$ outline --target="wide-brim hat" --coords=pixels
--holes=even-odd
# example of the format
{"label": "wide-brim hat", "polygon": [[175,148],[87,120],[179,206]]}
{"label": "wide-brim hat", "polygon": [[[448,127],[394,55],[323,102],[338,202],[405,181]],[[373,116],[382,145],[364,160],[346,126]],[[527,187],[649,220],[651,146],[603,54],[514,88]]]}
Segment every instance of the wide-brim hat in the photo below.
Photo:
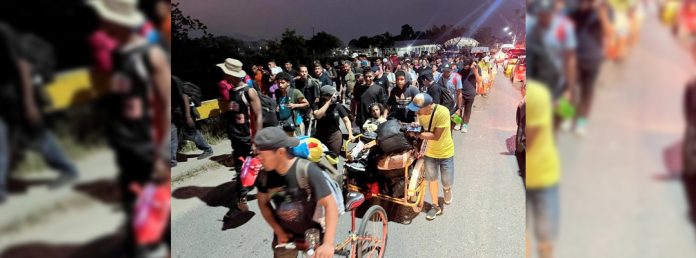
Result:
{"label": "wide-brim hat", "polygon": [[93,7],[101,18],[119,25],[134,28],[141,26],[145,22],[145,18],[141,11],[138,8],[138,4],[137,0],[88,0],[86,5]]}
{"label": "wide-brim hat", "polygon": [[242,62],[236,59],[231,58],[227,58],[224,63],[218,64],[216,66],[220,67],[223,71],[226,74],[239,78],[245,77],[246,76],[246,72],[242,69]]}

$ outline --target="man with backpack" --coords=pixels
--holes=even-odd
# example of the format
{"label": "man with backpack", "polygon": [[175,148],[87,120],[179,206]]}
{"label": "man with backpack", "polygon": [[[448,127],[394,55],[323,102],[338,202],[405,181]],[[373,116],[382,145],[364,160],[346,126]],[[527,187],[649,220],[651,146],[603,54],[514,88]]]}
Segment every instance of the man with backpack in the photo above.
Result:
{"label": "man with backpack", "polygon": [[[224,63],[218,64],[224,74],[224,79],[220,82],[232,85],[231,89],[228,93],[227,98],[223,94],[223,99],[229,102],[227,110],[224,114],[227,124],[226,128],[228,136],[231,142],[233,160],[237,179],[241,178],[240,175],[243,164],[241,158],[245,158],[251,154],[252,144],[252,140],[255,133],[263,127],[263,121],[259,94],[256,89],[251,88],[243,81],[246,74],[242,69],[242,64],[238,59],[227,58]],[[239,194],[238,200],[233,203],[225,218],[229,218],[236,212],[249,210],[246,201],[246,195],[250,189],[242,187],[241,183],[238,179],[236,185],[236,190]],[[254,121],[253,125],[250,121]]]}
{"label": "man with backpack", "polygon": [[108,109],[106,128],[110,146],[114,150],[116,162],[119,168],[119,187],[122,197],[121,203],[126,215],[126,247],[127,257],[140,257],[135,255],[136,246],[134,230],[132,226],[134,218],[133,211],[136,194],[130,189],[134,183],[142,185],[147,183],[168,184],[171,170],[165,163],[170,160],[170,148],[166,139],[171,121],[169,116],[171,83],[170,63],[165,52],[160,46],[152,44],[138,34],[136,29],[142,25],[145,20],[135,1],[117,0],[97,0],[86,2],[96,10],[101,20],[101,25],[108,35],[114,38],[117,44],[113,57],[113,75],[109,91],[105,99]]}
{"label": "man with backpack", "polygon": [[308,129],[312,119],[311,114],[311,110],[316,110],[317,106],[316,106],[319,99],[319,92],[322,85],[319,80],[310,76],[306,65],[300,65],[299,70],[299,78],[295,80],[292,86],[303,94],[309,103],[309,107],[306,111],[301,113],[305,128]]}
{"label": "man with backpack", "polygon": [[[50,183],[50,188],[56,188],[69,183],[77,179],[78,173],[77,169],[74,165],[65,155],[53,133],[48,129],[43,121],[42,107],[38,92],[40,85],[36,85],[36,76],[42,76],[41,72],[36,70],[41,66],[41,60],[32,59],[20,44],[18,37],[13,29],[8,25],[0,22],[0,67],[6,68],[0,75],[0,204],[6,200],[6,182],[10,167],[11,149],[19,149],[23,151],[25,145],[36,151],[41,155],[48,166],[60,172],[60,176],[54,181]],[[50,79],[45,76],[42,83],[47,83]]]}
{"label": "man with backpack", "polygon": [[[171,156],[170,167],[177,167],[177,161],[176,156],[178,149],[179,138],[178,135],[178,129],[182,129],[186,138],[193,140],[197,148],[204,152],[197,157],[199,160],[207,158],[213,155],[213,149],[206,141],[196,127],[195,121],[198,117],[195,111],[196,101],[200,107],[200,99],[191,98],[190,95],[196,96],[194,93],[197,86],[189,82],[185,82],[175,76],[172,76],[172,84],[171,99],[172,103],[171,110]],[[196,97],[200,98],[200,94]]]}
{"label": "man with backpack", "polygon": [[[450,116],[458,112],[457,110],[461,107],[462,93],[462,88],[463,88],[461,75],[452,71],[450,64],[446,64],[442,66],[442,74],[439,80],[435,82],[437,88],[433,88],[441,91],[440,98],[438,103],[448,108],[450,112]],[[461,126],[459,125],[455,125],[453,130],[460,130]]]}
{"label": "man with backpack", "polygon": [[282,72],[275,76],[279,88],[275,93],[278,110],[277,114],[279,123],[283,130],[296,136],[303,135],[305,131],[305,127],[302,115],[310,105],[309,101],[305,97],[303,93],[299,90],[291,87],[290,83],[291,79],[289,74]]}
{"label": "man with backpack", "polygon": [[255,137],[256,152],[265,170],[259,173],[256,184],[259,191],[257,195],[258,205],[263,217],[274,232],[272,247],[274,251],[274,257],[297,257],[299,251],[284,248],[284,244],[291,243],[298,239],[303,239],[305,231],[309,229],[316,229],[322,232],[322,226],[315,218],[316,209],[323,209],[325,226],[323,233],[322,243],[315,251],[314,257],[326,258],[333,257],[335,236],[338,220],[338,209],[344,209],[338,206],[332,185],[331,179],[315,164],[307,160],[292,156],[290,149],[299,145],[299,140],[287,135],[277,127],[262,129]]}

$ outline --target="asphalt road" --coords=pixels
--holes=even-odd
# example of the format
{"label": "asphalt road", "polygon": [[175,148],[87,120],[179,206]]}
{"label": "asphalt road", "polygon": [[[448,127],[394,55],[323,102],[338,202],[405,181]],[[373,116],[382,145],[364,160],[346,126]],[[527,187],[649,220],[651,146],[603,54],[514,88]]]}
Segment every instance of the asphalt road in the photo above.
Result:
{"label": "asphalt road", "polygon": [[[524,255],[524,233],[525,213],[523,184],[517,173],[517,165],[514,156],[508,154],[506,141],[516,133],[515,111],[520,98],[519,89],[500,75],[489,98],[477,98],[468,134],[455,132],[454,138],[456,142],[454,200],[452,205],[446,207],[443,215],[432,221],[426,221],[424,213],[416,214],[409,226],[390,221],[386,257],[520,257]],[[228,210],[222,204],[229,200],[230,181],[234,174],[229,167],[223,166],[200,172],[194,176],[175,182],[173,186],[172,213],[172,257],[271,257],[272,230],[265,223],[254,201],[249,202],[251,211],[256,214],[245,223],[234,228],[224,230],[221,219]],[[346,214],[340,218],[337,241],[346,237],[350,226],[350,216]],[[172,172],[188,168],[184,162]],[[218,151],[215,161],[223,158]],[[227,141],[223,145],[230,146]]]}
{"label": "asphalt road", "polygon": [[562,177],[560,186],[561,202],[561,218],[557,257],[696,257],[694,232],[686,217],[686,204],[682,187],[678,181],[658,179],[668,172],[662,160],[663,150],[682,138],[684,127],[682,101],[685,84],[689,78],[693,78],[696,70],[693,61],[685,50],[679,48],[665,27],[660,26],[650,15],[643,29],[643,37],[625,62],[619,65],[608,63],[603,66],[597,87],[595,102],[588,126],[589,134],[582,139],[568,133],[560,133],[558,141],[562,162]]}

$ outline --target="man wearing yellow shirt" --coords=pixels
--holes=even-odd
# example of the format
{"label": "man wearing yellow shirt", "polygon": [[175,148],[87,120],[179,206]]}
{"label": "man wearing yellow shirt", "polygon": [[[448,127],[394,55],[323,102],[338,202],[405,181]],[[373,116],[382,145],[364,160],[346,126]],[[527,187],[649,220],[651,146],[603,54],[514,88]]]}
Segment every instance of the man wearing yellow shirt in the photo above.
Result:
{"label": "man wearing yellow shirt", "polygon": [[438,202],[439,187],[438,182],[438,177],[441,173],[444,195],[444,203],[448,205],[452,202],[452,189],[454,170],[454,164],[453,160],[454,152],[454,143],[452,137],[450,128],[451,124],[450,119],[450,114],[448,108],[434,103],[432,97],[426,93],[418,93],[407,107],[418,115],[418,122],[423,129],[419,136],[422,139],[427,141],[424,160],[424,168],[425,180],[428,181],[429,190],[432,201],[432,208],[427,212],[426,219],[432,220],[437,216],[442,214],[442,208]]}
{"label": "man wearing yellow shirt", "polygon": [[559,220],[559,198],[558,185],[560,178],[560,163],[553,133],[552,102],[550,93],[546,87],[537,81],[529,80],[526,86],[526,167],[526,199],[527,211],[532,214],[528,218],[527,227],[533,222],[535,236],[538,242],[539,258],[546,258],[553,257],[553,243],[557,235]]}

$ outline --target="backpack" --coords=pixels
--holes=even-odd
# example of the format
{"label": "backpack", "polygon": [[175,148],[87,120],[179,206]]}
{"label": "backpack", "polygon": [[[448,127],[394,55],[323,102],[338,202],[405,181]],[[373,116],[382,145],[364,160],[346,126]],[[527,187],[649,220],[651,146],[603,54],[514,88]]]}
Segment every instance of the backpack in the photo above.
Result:
{"label": "backpack", "polygon": [[[439,85],[436,85],[439,89],[441,97],[440,98],[439,104],[449,109],[451,115],[456,111],[456,102],[452,96],[451,92],[447,89],[446,85],[443,80],[445,79],[441,76]],[[456,78],[460,75],[456,73],[452,73],[452,82],[455,86],[456,88]]]}
{"label": "backpack", "polygon": [[[263,128],[269,127],[278,126],[278,120],[276,112],[276,108],[277,106],[275,101],[271,98],[257,91],[257,95],[259,98],[261,106],[262,124]],[[242,99],[251,112],[251,107],[249,106],[247,94],[248,94],[249,87],[244,87],[243,92]]]}
{"label": "backpack", "polygon": [[32,77],[40,76],[41,83],[37,84],[47,84],[54,80],[55,73],[55,69],[57,61],[53,46],[50,43],[34,34],[22,34],[19,38],[19,54],[29,62],[32,66]]}
{"label": "backpack", "polygon": [[380,149],[384,154],[388,154],[407,151],[413,148],[413,147],[405,136],[401,129],[402,127],[399,121],[394,119],[390,119],[385,122],[381,123],[378,127],[377,132],[377,142]]}
{"label": "backpack", "polygon": [[538,80],[548,87],[550,92],[553,93],[553,100],[560,96],[561,91],[558,89],[562,88],[562,73],[559,67],[554,63],[553,59],[544,44],[541,29],[536,26],[527,33],[527,43],[526,47],[527,51],[526,55],[527,73],[528,78]]}
{"label": "backpack", "polygon": [[35,98],[40,107],[44,107],[51,104],[51,100],[43,87],[53,81],[55,76],[55,69],[57,61],[53,46],[50,43],[34,34],[23,34],[18,37],[19,55],[28,61],[31,65],[31,74],[34,84],[37,88],[35,91]]}
{"label": "backpack", "polygon": [[199,107],[201,106],[202,98],[202,93],[200,87],[190,82],[186,81],[184,81],[181,85],[182,93],[188,96],[191,103],[193,103],[195,107]]}
{"label": "backpack", "polygon": [[[307,159],[297,158],[297,167],[296,174],[299,187],[307,192],[309,199],[312,195],[311,188],[308,178],[308,166],[313,163]],[[343,197],[342,188],[330,175],[326,170],[323,170],[322,176],[329,185],[329,187],[337,205],[338,215],[339,216],[345,213],[345,205]],[[325,227],[325,212],[317,200],[315,211],[313,216],[313,220],[318,223]]]}

